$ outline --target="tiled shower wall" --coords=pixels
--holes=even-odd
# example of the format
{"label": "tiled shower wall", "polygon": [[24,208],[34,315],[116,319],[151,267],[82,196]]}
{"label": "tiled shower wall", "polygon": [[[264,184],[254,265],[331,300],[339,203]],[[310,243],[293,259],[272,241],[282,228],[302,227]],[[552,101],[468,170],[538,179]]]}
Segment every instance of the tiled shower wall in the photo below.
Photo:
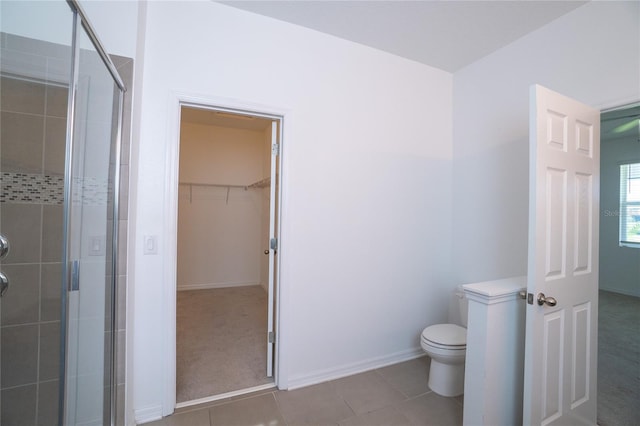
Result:
{"label": "tiled shower wall", "polygon": [[130,156],[133,76],[134,64],[132,59],[115,55],[110,56],[127,89],[124,99],[120,174],[119,219],[117,274],[117,295],[116,316],[117,350],[116,365],[117,387],[117,425],[124,425],[125,386],[126,334],[126,298],[127,276],[127,255],[128,231]]}
{"label": "tiled shower wall", "polygon": [[[60,355],[60,291],[63,206],[63,183],[66,135],[67,87],[54,81],[38,82],[32,78],[2,76],[0,83],[0,148],[2,156],[0,167],[0,228],[11,243],[10,254],[1,263],[1,270],[9,276],[12,284],[7,293],[0,301],[1,328],[0,333],[1,388],[0,393],[0,418],[3,424],[55,424],[57,420],[58,386]],[[123,424],[125,368],[126,259],[129,169],[129,149],[131,93],[130,89],[125,95],[120,193],[117,322],[117,376],[118,424]],[[3,65],[20,62],[52,73],[58,82],[68,67],[61,58],[68,58],[68,47],[1,33],[0,44]],[[113,60],[129,90],[132,82],[133,60],[114,56]]]}
{"label": "tiled shower wall", "polygon": [[2,424],[23,424],[27,420],[34,424],[55,424],[57,418],[58,384],[60,353],[60,295],[63,200],[61,186],[63,181],[67,106],[67,88],[56,85],[47,85],[15,78],[2,77],[0,84],[0,138],[2,183],[0,198],[0,228],[11,244],[8,256],[2,262],[2,271],[10,278],[10,286],[1,301],[1,381]]}

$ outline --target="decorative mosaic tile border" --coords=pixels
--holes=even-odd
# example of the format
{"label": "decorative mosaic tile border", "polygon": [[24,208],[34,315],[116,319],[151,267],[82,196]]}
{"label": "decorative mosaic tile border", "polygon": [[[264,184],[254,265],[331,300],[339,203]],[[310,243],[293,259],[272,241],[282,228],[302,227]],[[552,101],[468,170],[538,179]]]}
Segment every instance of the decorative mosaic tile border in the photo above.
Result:
{"label": "decorative mosaic tile border", "polygon": [[[64,200],[64,176],[59,176],[6,172],[0,174],[0,203],[63,205]],[[107,205],[110,189],[106,182],[90,177],[85,178],[76,178],[74,182],[73,205],[101,206]]]}
{"label": "decorative mosaic tile border", "polygon": [[55,176],[7,172],[3,172],[0,176],[0,203],[45,204],[62,204],[64,200],[64,180],[63,176]]}
{"label": "decorative mosaic tile border", "polygon": [[104,180],[93,177],[86,177],[84,178],[76,178],[74,179],[72,200],[74,205],[95,206],[103,206],[107,205],[110,193],[112,189],[110,185]]}

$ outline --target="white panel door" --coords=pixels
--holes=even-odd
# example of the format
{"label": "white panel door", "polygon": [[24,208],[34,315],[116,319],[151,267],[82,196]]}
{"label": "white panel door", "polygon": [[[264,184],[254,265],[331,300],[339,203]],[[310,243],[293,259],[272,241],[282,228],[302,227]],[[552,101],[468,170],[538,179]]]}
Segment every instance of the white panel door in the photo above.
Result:
{"label": "white panel door", "polygon": [[269,219],[269,249],[268,294],[267,343],[267,377],[273,377],[273,360],[275,340],[274,325],[274,294],[276,274],[276,263],[277,245],[276,228],[277,220],[276,215],[278,202],[277,197],[279,192],[277,190],[278,183],[277,178],[279,148],[278,139],[278,122],[273,120],[271,128],[271,143],[272,149],[271,153],[270,176]]}
{"label": "white panel door", "polygon": [[598,308],[598,245],[600,112],[540,86],[532,86],[531,91],[530,120],[530,173],[529,240],[525,354],[524,425],[596,425],[597,320]]}

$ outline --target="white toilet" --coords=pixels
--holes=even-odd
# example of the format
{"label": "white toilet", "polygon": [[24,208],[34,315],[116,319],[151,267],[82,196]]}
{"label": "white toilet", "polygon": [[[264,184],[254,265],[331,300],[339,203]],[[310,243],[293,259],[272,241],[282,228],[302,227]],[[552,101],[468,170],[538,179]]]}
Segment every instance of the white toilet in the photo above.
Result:
{"label": "white toilet", "polygon": [[466,347],[466,332],[468,303],[461,285],[455,293],[459,300],[460,314],[464,327],[454,324],[438,324],[430,326],[424,329],[421,336],[421,346],[431,359],[431,363],[428,382],[429,389],[442,396],[449,397],[461,395],[464,391],[464,379]]}

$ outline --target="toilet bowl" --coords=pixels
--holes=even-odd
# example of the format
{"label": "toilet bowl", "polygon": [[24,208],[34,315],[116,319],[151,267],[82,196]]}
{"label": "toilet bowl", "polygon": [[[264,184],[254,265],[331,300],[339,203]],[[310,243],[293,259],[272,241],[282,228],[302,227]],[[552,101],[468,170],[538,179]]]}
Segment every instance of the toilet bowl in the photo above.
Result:
{"label": "toilet bowl", "polygon": [[[425,328],[421,335],[421,346],[431,359],[431,363],[428,382],[429,389],[442,396],[451,397],[463,394],[464,390],[464,374],[466,350],[466,328],[456,324],[437,324]],[[461,286],[455,294],[458,298],[462,322],[465,326],[467,322],[467,301]]]}

